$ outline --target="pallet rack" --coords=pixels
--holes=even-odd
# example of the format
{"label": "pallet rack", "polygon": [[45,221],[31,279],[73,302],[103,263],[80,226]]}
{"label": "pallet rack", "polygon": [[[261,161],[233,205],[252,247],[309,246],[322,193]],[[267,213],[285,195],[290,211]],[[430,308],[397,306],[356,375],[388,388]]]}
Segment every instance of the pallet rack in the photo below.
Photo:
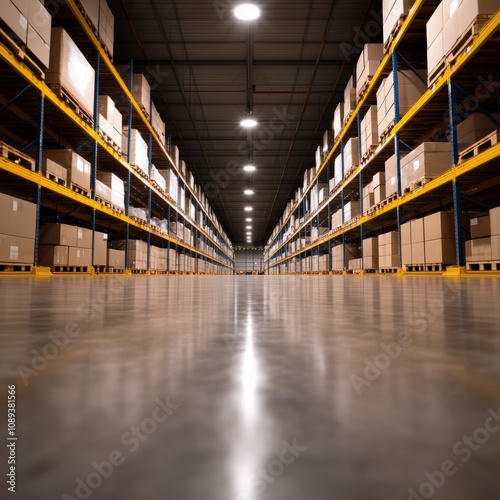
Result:
{"label": "pallet rack", "polygon": [[[37,266],[40,222],[43,212],[56,213],[56,222],[83,223],[92,229],[92,264],[94,264],[94,232],[99,229],[125,240],[125,259],[127,263],[129,240],[133,237],[146,240],[148,245],[147,266],[149,274],[151,245],[156,244],[196,258],[194,272],[205,273],[205,263],[216,265],[219,273],[232,273],[234,268],[234,253],[229,239],[216,219],[211,209],[203,204],[198,194],[181,174],[150,122],[151,111],[146,113],[131,94],[133,62],[129,63],[130,80],[126,83],[114,65],[95,31],[88,22],[76,0],[67,0],[66,5],[61,5],[53,21],[66,29],[84,54],[91,54],[95,75],[94,119],[84,116],[74,105],[55,93],[44,81],[43,74],[22,60],[5,45],[0,42],[0,63],[2,70],[2,96],[0,102],[0,113],[8,109],[17,117],[9,128],[9,138],[14,142],[18,137],[20,150],[31,148],[36,150],[34,168],[23,167],[7,155],[0,156],[0,177],[2,184],[2,192],[34,201],[37,206],[37,218],[35,238],[35,259],[32,273],[47,274],[47,270]],[[120,98],[120,109],[124,111],[124,124],[139,130],[149,146],[149,175],[152,165],[174,172],[200,216],[202,225],[183,212],[171,198],[130,164],[98,131],[98,98],[100,94]],[[44,143],[56,147],[70,148],[80,153],[86,152],[91,161],[91,192],[87,196],[44,176],[41,171]],[[126,183],[125,211],[95,199],[97,169],[114,173]],[[192,231],[193,244],[186,243],[170,230],[163,232],[150,223],[153,214],[161,215],[169,221],[177,223],[181,222]],[[146,222],[128,216],[131,199],[149,208]],[[35,139],[26,146],[27,136]]]}
{"label": "pallet rack", "polygon": [[[425,51],[417,49],[425,37],[425,24],[439,2],[417,0],[400,26],[368,87],[311,181],[279,225],[265,246],[265,263],[266,273],[288,274],[303,271],[299,265],[305,257],[318,258],[323,254],[331,255],[332,245],[339,242],[343,247],[344,275],[347,271],[346,244],[350,241],[362,242],[367,236],[394,229],[398,231],[399,262],[398,273],[403,274],[401,243],[401,224],[417,216],[429,214],[442,208],[453,207],[456,245],[456,265],[441,274],[454,275],[463,274],[465,262],[460,214],[464,206],[490,208],[494,205],[487,195],[489,190],[499,185],[500,145],[492,140],[489,147],[478,148],[466,158],[459,158],[456,130],[458,116],[457,105],[462,106],[474,91],[478,75],[483,75],[488,62],[496,59],[500,45],[500,10],[485,23],[478,35],[444,67],[442,72],[409,111],[399,118],[398,65],[403,64],[414,70],[410,61],[425,61]],[[343,172],[343,179],[329,194],[326,200],[312,213],[307,212],[306,199],[314,185],[330,180],[331,161],[335,154],[341,154],[343,170],[343,150],[346,139],[360,135],[361,120],[369,105],[376,103],[375,94],[383,78],[389,75],[392,69],[394,78],[395,124],[367,161],[363,161],[348,172]],[[402,148],[423,142],[445,126],[449,120],[450,138],[450,170],[409,192],[402,192],[400,161]],[[363,188],[377,172],[383,171],[385,160],[396,153],[397,195],[368,210],[363,209]],[[313,228],[327,226],[328,232],[299,250],[291,252],[289,246],[292,241],[310,235]],[[344,206],[351,199],[360,200],[360,215],[344,224]],[[337,207],[342,209],[342,225],[332,229],[330,216]],[[304,217],[298,228],[290,226],[293,214],[298,219]],[[479,111],[488,104],[488,97],[478,105]],[[465,96],[460,103],[457,94]]]}

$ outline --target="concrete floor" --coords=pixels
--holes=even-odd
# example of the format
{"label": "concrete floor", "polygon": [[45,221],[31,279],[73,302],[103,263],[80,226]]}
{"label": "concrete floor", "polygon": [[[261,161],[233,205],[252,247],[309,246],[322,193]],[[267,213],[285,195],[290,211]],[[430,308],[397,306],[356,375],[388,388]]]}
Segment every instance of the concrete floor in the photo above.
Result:
{"label": "concrete floor", "polygon": [[[438,500],[499,500],[500,492],[500,280],[493,278],[463,278],[374,276],[284,277],[104,277],[5,278],[0,281],[1,439],[5,444],[6,384],[17,384],[17,499],[164,500],[390,500],[432,498]],[[6,478],[6,458],[1,452],[0,477]]]}

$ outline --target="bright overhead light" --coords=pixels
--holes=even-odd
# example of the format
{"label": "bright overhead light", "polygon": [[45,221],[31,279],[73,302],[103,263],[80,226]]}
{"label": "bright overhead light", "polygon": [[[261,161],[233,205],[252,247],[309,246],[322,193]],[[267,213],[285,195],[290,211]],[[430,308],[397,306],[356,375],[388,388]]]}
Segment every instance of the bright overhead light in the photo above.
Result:
{"label": "bright overhead light", "polygon": [[246,218],[246,222],[252,222],[252,218]]}
{"label": "bright overhead light", "polygon": [[250,232],[245,233],[248,235],[246,236],[251,236],[252,233]]}
{"label": "bright overhead light", "polygon": [[252,226],[251,225],[247,225],[246,228],[247,229],[252,229]]}
{"label": "bright overhead light", "polygon": [[251,164],[247,165],[246,165],[243,167],[244,171],[251,172],[255,171],[256,169],[257,168],[253,165],[249,165]]}
{"label": "bright overhead light", "polygon": [[245,206],[244,209],[245,211],[249,212],[253,210],[254,209],[250,206]]}
{"label": "bright overhead light", "polygon": [[241,20],[249,21],[257,19],[260,15],[260,9],[256,5],[248,3],[244,3],[237,6],[234,10],[236,17]]}
{"label": "bright overhead light", "polygon": [[247,195],[253,195],[254,193],[254,191],[250,189],[246,189],[245,191],[244,189],[244,194]]}
{"label": "bright overhead light", "polygon": [[240,122],[241,126],[245,128],[252,128],[256,126],[257,125],[257,121],[248,117]]}

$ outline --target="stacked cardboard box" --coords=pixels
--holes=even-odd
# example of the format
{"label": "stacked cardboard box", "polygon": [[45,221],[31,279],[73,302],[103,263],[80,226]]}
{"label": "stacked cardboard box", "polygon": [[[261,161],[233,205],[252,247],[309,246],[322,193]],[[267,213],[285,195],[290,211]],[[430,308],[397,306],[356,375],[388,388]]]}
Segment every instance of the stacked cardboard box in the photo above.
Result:
{"label": "stacked cardboard box", "polygon": [[[484,114],[479,112],[471,115],[457,125],[458,150],[461,151],[472,145],[485,137],[492,132],[497,129],[497,125]],[[500,114],[493,114],[492,117],[499,121],[500,121]]]}
{"label": "stacked cardboard box", "polygon": [[379,172],[374,175],[372,183],[373,183],[374,203],[376,205],[378,204],[386,198],[386,181],[385,172]]}
{"label": "stacked cardboard box", "polygon": [[114,17],[106,1],[107,0],[79,0],[92,24],[96,30],[103,44],[108,51],[111,57],[113,57],[114,35]]}
{"label": "stacked cardboard box", "polygon": [[[125,267],[135,270],[147,270],[147,242],[140,240],[128,240],[128,259]],[[112,242],[112,248],[122,250],[125,248],[125,240],[116,240]]]}
{"label": "stacked cardboard box", "polygon": [[34,242],[36,226],[36,205],[32,203],[10,196],[0,193],[0,263],[33,264],[34,260]]}
{"label": "stacked cardboard box", "polygon": [[[182,171],[180,163],[180,152],[178,147],[174,145],[170,145],[170,156],[175,166],[179,171],[179,172],[182,176]],[[184,175],[185,177],[185,173],[184,171]]]}
{"label": "stacked cardboard box", "polygon": [[134,165],[143,171],[147,175],[149,175],[149,167],[148,146],[137,129],[131,129],[130,152],[128,152],[128,140],[129,130],[128,126],[124,126],[122,136],[122,153],[129,156],[129,164]]}
{"label": "stacked cardboard box", "polygon": [[98,199],[106,201],[111,204],[111,200],[112,192],[110,187],[109,187],[101,181],[97,179],[96,180],[95,191],[95,195]]}
{"label": "stacked cardboard box", "polygon": [[425,243],[424,218],[419,218],[411,221],[410,231],[411,239],[411,256],[413,265],[417,265],[426,264],[427,262],[425,250]]}
{"label": "stacked cardboard box", "polygon": [[344,100],[343,121],[345,122],[347,117],[355,110],[356,106],[356,85],[354,81],[354,77],[351,76],[344,90]]}
{"label": "stacked cardboard box", "polygon": [[99,110],[99,128],[112,139],[113,143],[122,148],[122,143],[123,117],[110,96],[102,95],[99,98],[98,108]]}
{"label": "stacked cardboard box", "polygon": [[[332,247],[332,270],[340,271],[344,269],[344,246],[341,244]],[[346,266],[348,267],[351,260],[360,258],[360,249],[359,245],[351,244],[345,244],[345,250]]]}
{"label": "stacked cardboard box", "polygon": [[363,265],[364,269],[369,270],[379,269],[379,255],[378,238],[372,237],[374,238],[367,238],[363,240]]}
{"label": "stacked cardboard box", "polygon": [[425,260],[427,264],[436,264],[449,265],[456,262],[454,222],[454,217],[453,212],[438,212],[424,217]]}
{"label": "stacked cardboard box", "polygon": [[52,160],[48,158],[44,157],[42,160],[42,174],[49,178],[53,176],[58,179],[60,183],[63,181],[67,184],[67,169],[61,165]]}
{"label": "stacked cardboard box", "polygon": [[341,225],[342,223],[342,209],[339,209],[332,214],[331,220],[331,224],[332,228],[336,228],[336,227]]}
{"label": "stacked cardboard box", "polygon": [[465,243],[465,253],[467,262],[487,262],[491,261],[496,262],[500,261],[500,207],[490,209],[489,215],[471,219],[470,224],[471,240]]}
{"label": "stacked cardboard box", "polygon": [[311,230],[311,241],[313,242],[319,238],[319,237],[328,232],[328,227],[313,227]]}
{"label": "stacked cardboard box", "polygon": [[358,97],[366,84],[369,83],[378,68],[383,57],[383,44],[365,44],[362,52],[357,62],[356,69],[356,73],[357,77],[356,84],[357,93]]}
{"label": "stacked cardboard box", "polygon": [[108,268],[123,269],[125,268],[125,251],[123,250],[108,248],[107,251],[107,260],[106,264]]}
{"label": "stacked cardboard box", "polygon": [[383,36],[384,44],[388,42],[392,32],[395,30],[401,17],[407,15],[415,0],[383,0],[382,4],[383,18]]}
{"label": "stacked cardboard box", "polygon": [[321,272],[325,272],[329,271],[329,255],[327,254],[323,255],[320,255],[319,258],[319,271]]}
{"label": "stacked cardboard box", "polygon": [[332,180],[333,184],[333,187],[337,186],[343,179],[344,175],[342,163],[342,157],[340,154],[335,157],[334,162],[334,176]]}
{"label": "stacked cardboard box", "polygon": [[367,185],[363,187],[363,212],[365,212],[371,207],[374,205],[375,201],[374,202],[373,179],[372,181],[367,184]]}
{"label": "stacked cardboard box", "polygon": [[334,113],[333,126],[333,137],[336,138],[340,133],[342,129],[343,120],[344,116],[344,103],[340,102],[335,109]]}
{"label": "stacked cardboard box", "polygon": [[353,137],[348,140],[345,145],[344,150],[344,174],[346,174],[353,166],[357,166],[359,164],[358,145],[358,137]]}
{"label": "stacked cardboard box", "polygon": [[[412,182],[420,180],[423,178],[435,178],[443,173],[451,167],[451,152],[449,143],[427,142],[421,144],[416,148],[401,159],[400,163],[402,188],[409,186]],[[394,158],[394,168],[395,166],[395,156]]]}
{"label": "stacked cardboard box", "polygon": [[375,104],[369,108],[361,122],[361,155],[363,156],[379,144],[378,124],[377,119],[377,108]]}
{"label": "stacked cardboard box", "polygon": [[67,169],[67,179],[68,183],[76,185],[86,191],[90,192],[90,177],[91,167],[90,162],[86,160],[71,149],[53,150],[45,149],[43,153],[45,157],[53,161]]}
{"label": "stacked cardboard box", "polygon": [[348,222],[360,214],[360,205],[359,201],[350,201],[344,205],[344,222]]}
{"label": "stacked cardboard box", "polygon": [[150,269],[160,271],[167,271],[167,263],[168,249],[156,247],[157,246],[150,246]]}
{"label": "stacked cardboard box", "polygon": [[398,231],[393,231],[391,232],[385,233],[378,236],[379,269],[389,269],[399,267],[398,236]]}
{"label": "stacked cardboard box", "polygon": [[456,44],[480,15],[493,15],[498,9],[498,2],[495,0],[445,0],[440,3],[427,23],[426,27],[427,35],[427,56],[429,76],[437,70],[442,59],[450,53]]}
{"label": "stacked cardboard box", "polygon": [[151,174],[150,179],[156,183],[162,191],[166,192],[166,181],[165,179],[158,169],[153,165],[152,164],[151,170]]}
{"label": "stacked cardboard box", "polygon": [[145,112],[148,117],[150,113],[151,101],[151,89],[149,83],[144,74],[133,74],[132,79],[132,94],[135,99]]}
{"label": "stacked cardboard box", "polygon": [[[377,92],[377,106],[378,132],[380,137],[386,131],[390,129],[395,122],[395,106],[394,83],[394,75],[392,71],[388,77],[382,81]],[[399,116],[401,117],[408,111],[427,89],[427,85],[411,70],[398,70],[398,84]],[[425,72],[421,72],[423,77],[426,77]]]}
{"label": "stacked cardboard box", "polygon": [[119,177],[114,174],[110,172],[105,172],[97,171],[97,179],[106,186],[110,189],[110,197],[109,202],[119,208],[124,209],[125,207],[124,203],[125,193],[125,183]]}
{"label": "stacked cardboard box", "polygon": [[48,84],[59,85],[71,96],[76,100],[80,108],[87,113],[89,117],[94,117],[95,77],[95,71],[78,47],[68,34],[62,27],[52,28],[51,34],[50,51],[50,63],[46,75],[46,81]]}
{"label": "stacked cardboard box", "polygon": [[402,265],[404,266],[409,265],[416,264],[413,259],[412,254],[412,248],[411,225],[411,220],[401,225],[402,259]]}
{"label": "stacked cardboard box", "polygon": [[385,161],[385,197],[387,198],[394,194],[398,192],[397,174],[396,155],[393,155]]}
{"label": "stacked cardboard box", "polygon": [[151,124],[153,128],[157,133],[160,139],[161,144],[165,145],[166,137],[166,129],[165,122],[163,121],[161,116],[157,110],[156,106],[152,102],[152,107]]}

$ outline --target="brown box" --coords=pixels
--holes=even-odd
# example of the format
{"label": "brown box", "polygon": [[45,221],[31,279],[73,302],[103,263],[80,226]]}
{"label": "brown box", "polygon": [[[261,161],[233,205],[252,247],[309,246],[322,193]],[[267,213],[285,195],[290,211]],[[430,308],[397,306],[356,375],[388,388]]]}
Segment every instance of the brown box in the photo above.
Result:
{"label": "brown box", "polygon": [[107,262],[107,249],[108,235],[105,233],[95,231],[94,236],[94,257],[93,264],[96,266],[106,266]]}
{"label": "brown box", "polygon": [[68,246],[48,245],[40,245],[38,248],[38,260],[37,265],[52,267],[53,266],[68,266]]}
{"label": "brown box", "polygon": [[77,238],[76,247],[81,248],[91,249],[92,247],[92,231],[89,229],[77,227],[76,229],[77,231]]}
{"label": "brown box", "polygon": [[92,262],[92,253],[91,249],[83,248],[69,247],[68,254],[68,266],[90,266]]}
{"label": "brown box", "polygon": [[491,257],[492,261],[500,261],[500,235],[494,235],[496,236],[491,236]]}
{"label": "brown box", "polygon": [[42,165],[42,173],[47,177],[51,175],[63,181],[67,182],[67,169],[54,161],[48,158],[43,158]]}
{"label": "brown box", "polygon": [[410,245],[412,242],[411,225],[411,221],[410,221],[401,225],[401,233],[402,245]]}
{"label": "brown box", "polygon": [[0,234],[0,262],[5,263],[33,264],[34,260],[34,239],[2,234]]}
{"label": "brown box", "polygon": [[[465,242],[465,254],[467,262],[473,262],[492,261],[492,239],[489,237],[471,240]],[[495,245],[497,241],[495,238]]]}
{"label": "brown box", "polygon": [[490,232],[492,236],[500,235],[500,207],[496,207],[496,208],[491,209],[489,213],[490,221]]}
{"label": "brown box", "polygon": [[0,233],[7,235],[17,236],[24,238],[34,238],[36,227],[36,205],[30,202],[0,193]]}
{"label": "brown box", "polygon": [[149,83],[146,78],[143,74],[133,74],[133,82],[132,93],[139,105],[143,106],[149,116],[150,111],[151,95],[151,91]]}
{"label": "brown box", "polygon": [[107,266],[112,268],[123,269],[125,268],[125,252],[122,250],[118,250],[107,248]]}
{"label": "brown box", "polygon": [[422,240],[421,242],[412,243],[412,258],[413,260],[412,264],[414,265],[421,264],[425,264],[426,262],[425,251],[425,244]]}
{"label": "brown box", "polygon": [[402,264],[405,265],[409,265],[414,264],[414,262],[412,256],[412,244],[403,244],[402,247]]}
{"label": "brown box", "polygon": [[482,216],[484,217],[472,218],[470,221],[470,233],[471,239],[481,238],[490,236],[491,232],[490,227],[490,216]]}
{"label": "brown box", "polygon": [[438,212],[424,217],[424,232],[425,242],[438,239],[455,239],[454,226],[454,216],[453,212]]}
{"label": "brown box", "polygon": [[426,264],[452,264],[456,263],[455,239],[442,238],[425,241],[425,254]]}
{"label": "brown box", "polygon": [[91,168],[90,163],[71,149],[52,150],[46,149],[44,153],[46,157],[54,161],[67,169],[67,178],[68,182],[76,185],[85,190],[90,191],[90,176]]}
{"label": "brown box", "polygon": [[77,243],[77,227],[64,224],[48,224],[41,227],[40,232],[40,244],[71,246],[76,247]]}
{"label": "brown box", "polygon": [[2,6],[0,14],[0,19],[24,42],[26,41],[27,33],[27,29],[28,23],[26,18],[14,4],[9,0],[2,2]]}
{"label": "brown box", "polygon": [[[425,241],[424,234],[424,218],[418,218],[420,219],[415,219],[411,221],[411,231],[412,243],[422,243]],[[417,263],[423,263],[423,261]]]}
{"label": "brown box", "polygon": [[[40,35],[32,24],[28,24],[27,33],[27,47],[33,54],[42,64],[46,69],[49,65],[50,61],[50,46]],[[48,24],[50,31],[50,20]]]}
{"label": "brown box", "polygon": [[363,259],[363,268],[366,269],[378,269],[379,265],[379,259],[378,255],[373,255],[375,256],[364,256]]}
{"label": "brown box", "polygon": [[379,255],[378,248],[378,238],[374,237],[372,238],[367,238],[363,240],[363,258],[377,256]]}

